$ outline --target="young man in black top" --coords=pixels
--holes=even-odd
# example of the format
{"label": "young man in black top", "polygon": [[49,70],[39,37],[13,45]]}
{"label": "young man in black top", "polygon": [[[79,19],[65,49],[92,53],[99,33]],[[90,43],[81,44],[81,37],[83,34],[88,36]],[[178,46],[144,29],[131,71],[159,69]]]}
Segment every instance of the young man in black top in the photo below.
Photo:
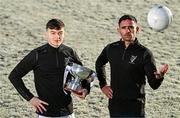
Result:
{"label": "young man in black top", "polygon": [[[28,55],[23,58],[12,71],[9,76],[9,78],[11,82],[23,98],[24,98],[28,101],[36,108],[36,112],[37,112],[40,118],[53,117],[74,118],[73,109],[72,99],[70,95],[70,92],[64,90],[63,86],[63,77],[67,59],[70,59],[71,61],[81,65],[83,64],[81,62],[75,51],[71,48],[63,44],[64,38],[64,29],[65,25],[64,24],[61,20],[57,19],[50,19],[46,25],[46,34],[48,41],[48,43],[31,51]],[[22,77],[26,75],[26,74],[33,69],[34,75],[34,80],[36,89],[38,96],[38,97],[34,96],[26,87],[23,82]],[[83,94],[78,97],[84,98],[89,93],[90,89],[90,84],[86,84],[86,89],[82,89],[82,93]]]}
{"label": "young man in black top", "polygon": [[[151,88],[156,89],[160,86],[163,79],[164,74],[168,71],[168,65],[166,64],[158,71],[156,70],[155,61],[151,51],[139,43],[136,35],[139,30],[137,23],[137,21],[135,17],[131,15],[123,15],[119,20],[119,24],[118,31],[121,37],[119,41],[109,44],[105,47],[99,56],[96,61],[96,68],[97,76],[99,80],[100,87],[102,91],[109,99],[109,107],[110,117],[145,117],[144,107],[145,105],[145,93],[144,89],[146,81],[145,80],[145,75]],[[105,66],[107,62],[109,62],[111,71],[111,77],[110,86],[107,85],[105,71]]]}

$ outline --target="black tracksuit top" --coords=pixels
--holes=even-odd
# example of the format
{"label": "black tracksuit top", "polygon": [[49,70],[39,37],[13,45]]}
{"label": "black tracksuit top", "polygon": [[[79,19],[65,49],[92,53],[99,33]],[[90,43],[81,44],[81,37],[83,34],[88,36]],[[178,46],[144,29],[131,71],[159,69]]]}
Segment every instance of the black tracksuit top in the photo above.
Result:
{"label": "black tracksuit top", "polygon": [[[143,105],[145,101],[145,94],[144,87],[146,82],[145,80],[145,76],[147,76],[148,82],[150,86],[154,89],[156,89],[160,86],[163,79],[164,78],[158,79],[156,79],[154,73],[156,69],[154,58],[150,50],[138,43],[138,41],[136,38],[135,43],[131,44],[126,49],[125,46],[124,41],[118,41],[107,45],[103,50],[99,56],[96,61],[96,69],[97,75],[99,82],[101,88],[105,86],[107,84],[106,80],[105,69],[105,65],[108,61],[110,65],[111,75],[111,79],[110,84],[113,91],[113,97],[114,98],[110,99],[109,105],[113,110],[113,107],[117,107],[119,108],[122,106],[118,106],[118,102],[130,101],[134,101],[138,100],[142,102]],[[111,114],[111,110],[110,108],[110,112]]]}
{"label": "black tracksuit top", "polygon": [[22,80],[22,77],[26,75],[29,71],[33,70],[34,74],[34,77],[35,87],[39,98],[49,104],[50,105],[46,106],[47,111],[42,114],[39,111],[38,115],[39,114],[46,116],[62,116],[71,114],[73,111],[72,99],[70,95],[70,92],[66,92],[69,94],[65,94],[63,90],[63,79],[67,58],[69,58],[74,62],[79,64],[82,65],[79,58],[75,52],[71,48],[66,46],[62,43],[58,48],[54,48],[48,44],[44,45],[31,51],[28,55],[24,57],[20,63],[16,66],[10,74],[9,77],[10,80],[19,93],[28,101],[34,96],[25,86]]}

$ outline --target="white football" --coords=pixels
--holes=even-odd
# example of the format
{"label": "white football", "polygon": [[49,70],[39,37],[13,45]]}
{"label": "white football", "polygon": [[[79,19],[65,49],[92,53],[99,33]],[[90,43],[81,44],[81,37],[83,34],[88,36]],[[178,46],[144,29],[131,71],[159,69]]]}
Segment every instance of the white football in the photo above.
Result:
{"label": "white football", "polygon": [[172,13],[170,9],[163,5],[154,5],[150,10],[148,14],[148,17],[147,18],[149,26],[156,31],[161,31],[165,29],[172,23],[173,17]]}

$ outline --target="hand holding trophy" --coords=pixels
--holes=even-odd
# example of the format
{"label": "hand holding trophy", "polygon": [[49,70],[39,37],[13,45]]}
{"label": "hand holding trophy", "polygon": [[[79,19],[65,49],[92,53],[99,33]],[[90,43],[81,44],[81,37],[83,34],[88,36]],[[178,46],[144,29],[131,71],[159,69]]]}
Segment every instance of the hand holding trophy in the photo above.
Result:
{"label": "hand holding trophy", "polygon": [[75,63],[68,63],[65,69],[64,74],[64,92],[69,91],[77,95],[81,98],[85,98],[86,94],[87,96],[88,90],[88,85],[89,87],[89,88],[93,86],[93,81],[94,81],[96,77],[96,73],[92,70],[88,68]]}

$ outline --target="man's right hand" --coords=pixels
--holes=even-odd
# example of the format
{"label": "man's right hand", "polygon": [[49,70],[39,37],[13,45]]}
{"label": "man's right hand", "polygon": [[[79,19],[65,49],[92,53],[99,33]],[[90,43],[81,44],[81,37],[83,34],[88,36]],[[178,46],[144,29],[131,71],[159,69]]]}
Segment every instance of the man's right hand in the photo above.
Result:
{"label": "man's right hand", "polygon": [[39,99],[38,97],[34,97],[29,101],[31,105],[35,107],[37,111],[42,113],[47,110],[46,109],[44,106],[44,105],[48,105],[48,103]]}
{"label": "man's right hand", "polygon": [[102,89],[101,89],[104,94],[110,99],[112,99],[113,95],[113,92],[110,86],[105,85]]}

